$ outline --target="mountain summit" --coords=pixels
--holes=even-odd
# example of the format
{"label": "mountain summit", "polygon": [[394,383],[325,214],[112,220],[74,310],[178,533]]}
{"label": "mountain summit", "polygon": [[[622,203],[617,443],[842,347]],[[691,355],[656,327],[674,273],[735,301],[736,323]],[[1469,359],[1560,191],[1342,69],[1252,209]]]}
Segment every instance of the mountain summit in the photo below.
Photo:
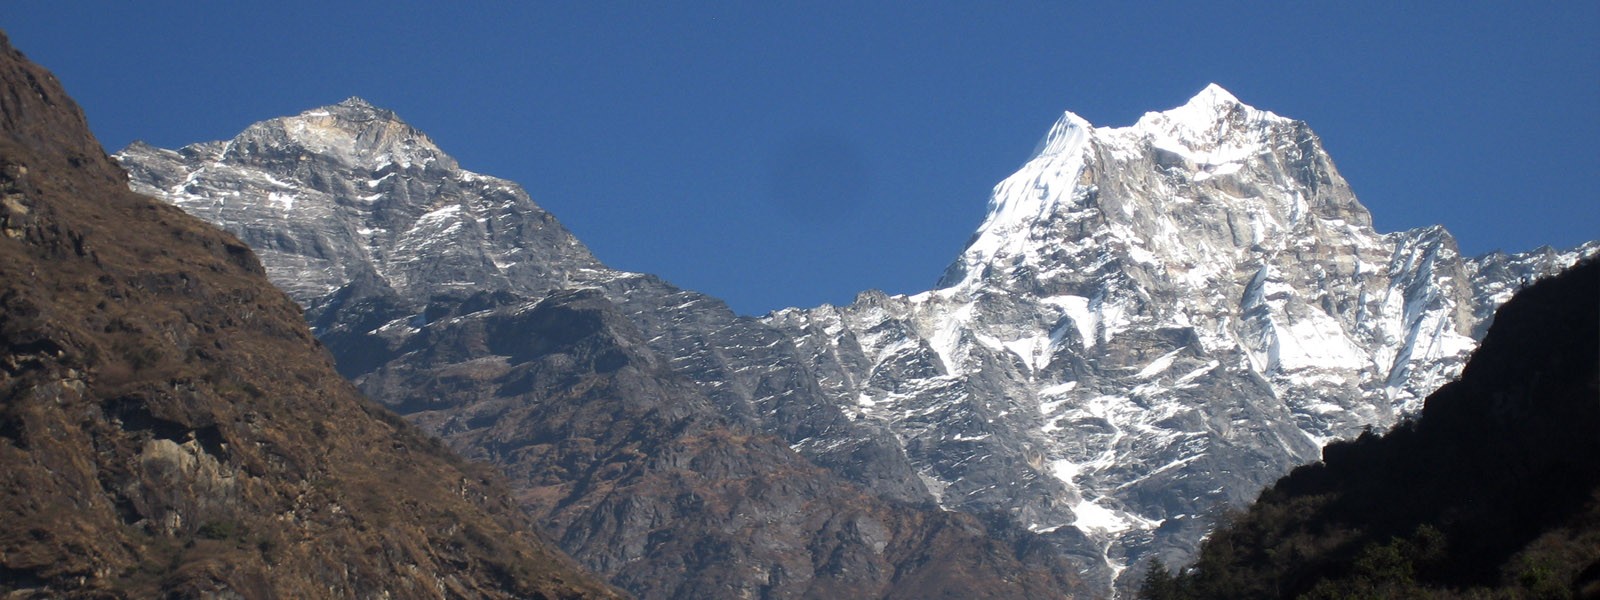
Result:
{"label": "mountain summit", "polygon": [[1146,114],[1130,127],[1095,127],[1069,111],[1051,127],[1035,156],[994,188],[985,220],[933,291],[907,296],[864,294],[851,305],[777,311],[766,320],[790,332],[828,379],[825,390],[852,419],[889,429],[943,507],[971,512],[1007,514],[1036,532],[1064,540],[1081,534],[1098,541],[1110,574],[1139,559],[1159,555],[1169,564],[1184,563],[1217,506],[1239,505],[1292,466],[1315,459],[1324,442],[1386,425],[1420,408],[1420,398],[1455,376],[1506,287],[1564,267],[1600,243],[1565,254],[1542,252],[1516,259],[1516,274],[1495,267],[1501,259],[1465,260],[1442,227],[1380,234],[1307,124],[1248,106],[1213,84],[1179,108]]}
{"label": "mountain summit", "polygon": [[600,266],[588,250],[513,182],[465,171],[426,136],[389,111],[379,109],[356,97],[344,102],[257,123],[228,141],[194,144],[173,152],[137,143],[118,154],[139,191],[168,199],[188,212],[235,231],[261,255],[272,279],[315,313],[319,300],[347,285],[381,291],[394,303],[416,307],[434,295],[466,290],[503,289],[535,294],[568,285],[584,270]]}
{"label": "mountain summit", "polygon": [[99,147],[78,108],[51,74],[29,62],[0,35],[0,480],[0,595],[10,598],[618,598],[622,596],[551,547],[512,503],[499,476],[465,463],[426,435],[367,401],[337,375],[294,304],[269,282],[252,252],[234,237],[160,202],[128,191],[126,177]]}
{"label": "mountain summit", "polygon": [[[432,148],[420,134],[350,134],[335,115],[376,109],[334,106],[254,125],[238,138],[170,151],[138,146],[119,154],[135,186],[222,225],[257,247],[273,278],[305,305],[318,334],[362,389],[468,453],[514,473],[521,497],[579,560],[646,598],[774,594],[1039,596],[1042,590],[1105,591],[1127,568],[1155,556],[1176,565],[1190,557],[1220,507],[1241,505],[1291,467],[1315,459],[1322,442],[1393,422],[1456,372],[1492,310],[1520,281],[1570,264],[1579,251],[1464,259],[1442,228],[1380,234],[1306,124],[1245,105],[1212,85],[1182,107],[1146,115],[1131,127],[1101,128],[1066,112],[1023,167],[994,188],[987,217],[934,290],[906,297],[866,291],[852,305],[782,310],[761,319],[739,318],[718,301],[645,275],[609,270],[512,183],[456,169],[441,155],[394,161],[395,148]],[[223,149],[256,137],[267,140],[246,156]],[[288,135],[327,119],[339,132]]]}
{"label": "mountain summit", "polygon": [[446,155],[424,134],[399,119],[393,112],[377,108],[357,96],[340,103],[304,112],[298,115],[265,121],[252,126],[223,147],[219,159],[243,163],[257,161],[298,160],[314,157],[336,160],[348,166],[379,170],[393,164],[403,168],[442,160],[437,168],[450,170],[458,168],[453,159]]}
{"label": "mountain summit", "polygon": [[1082,587],[1076,566],[1015,524],[995,523],[937,508],[903,454],[881,431],[854,425],[826,397],[794,345],[772,326],[733,314],[723,303],[648,276],[608,269],[513,183],[460,169],[423,136],[385,111],[351,101],[251,125],[233,140],[192,145],[176,151],[134,145],[117,156],[132,174],[132,185],[224,226],[258,249],[273,279],[304,305],[318,336],[362,390],[456,447],[511,474],[519,499],[576,559],[642,598],[771,597],[1052,598]]}

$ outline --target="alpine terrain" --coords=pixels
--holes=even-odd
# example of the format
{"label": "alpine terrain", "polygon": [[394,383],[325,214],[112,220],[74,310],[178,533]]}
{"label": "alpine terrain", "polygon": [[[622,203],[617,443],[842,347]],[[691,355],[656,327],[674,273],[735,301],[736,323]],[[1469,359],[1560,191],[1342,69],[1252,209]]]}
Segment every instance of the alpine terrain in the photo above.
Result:
{"label": "alpine terrain", "polygon": [[1196,566],[1176,576],[1156,568],[1147,572],[1140,591],[1152,600],[1267,598],[1600,598],[1600,282],[1600,261],[1589,260],[1521,291],[1498,311],[1497,319],[1459,378],[1428,397],[1421,414],[1381,436],[1370,434],[1328,445],[1322,462],[1298,468],[1264,492],[1255,504],[1207,538]]}
{"label": "alpine terrain", "polygon": [[1118,574],[1137,558],[1159,556],[1168,564],[1186,564],[1217,507],[1241,505],[1291,467],[1318,459],[1322,445],[1416,412],[1427,394],[1456,375],[1497,307],[1518,287],[1600,250],[1596,241],[1572,251],[1462,258],[1452,237],[1440,226],[1380,235],[1307,124],[1248,106],[1213,84],[1179,108],[1145,115],[1129,128],[1097,128],[1070,112],[1058,119],[1025,166],[995,187],[986,219],[933,291],[895,298],[868,291],[849,306],[783,310],[765,319],[789,332],[823,378],[827,395],[854,419],[889,428],[943,507],[977,513],[1000,511],[1043,535],[1087,536],[1102,546],[1109,569]]}
{"label": "alpine terrain", "polygon": [[1122,128],[1096,128],[1070,112],[1060,118],[1022,169],[995,187],[988,217],[934,290],[906,297],[866,291],[851,306],[786,309],[759,319],[737,316],[720,302],[651,277],[608,269],[514,183],[467,171],[397,116],[358,99],[252,125],[234,139],[165,150],[138,143],[117,154],[138,189],[234,232],[257,251],[273,280],[304,306],[315,331],[362,390],[465,452],[508,470],[523,502],[577,559],[642,597],[1021,597],[1071,593],[1099,597],[1139,561],[1187,562],[1220,508],[1241,505],[1293,466],[1317,459],[1323,442],[1394,423],[1458,370],[1498,304],[1523,285],[1600,248],[1464,258],[1441,227],[1380,235],[1306,124],[1245,105],[1212,85],[1186,104]]}
{"label": "alpine terrain", "polygon": [[624,595],[580,568],[536,532],[493,469],[466,463],[417,429],[362,397],[333,368],[290,299],[269,282],[252,252],[236,238],[152,198],[129,192],[127,177],[94,140],[80,110],[50,73],[31,63],[0,34],[0,529],[0,594],[8,598],[541,598],[620,598]]}
{"label": "alpine terrain", "polygon": [[[260,253],[272,277],[307,308],[307,317],[350,377],[368,394],[440,436],[465,455],[495,463],[511,475],[522,502],[576,559],[643,598],[813,597],[972,598],[1056,598],[1081,587],[1079,569],[1023,528],[938,509],[891,437],[851,420],[824,395],[808,364],[783,333],[752,318],[738,317],[717,300],[674,287],[654,277],[608,269],[512,182],[464,171],[426,137],[388,112],[355,100],[253,125],[234,139],[169,151],[138,144],[118,154],[139,189],[157,194],[238,234]],[[827,437],[843,441],[795,450],[800,441]]]}

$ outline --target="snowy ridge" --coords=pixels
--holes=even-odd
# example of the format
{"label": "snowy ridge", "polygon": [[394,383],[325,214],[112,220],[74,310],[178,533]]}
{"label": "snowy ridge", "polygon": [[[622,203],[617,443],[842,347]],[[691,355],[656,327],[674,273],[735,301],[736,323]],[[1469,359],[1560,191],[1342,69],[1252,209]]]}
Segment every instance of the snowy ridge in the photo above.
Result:
{"label": "snowy ridge", "polygon": [[344,361],[426,346],[429,323],[470,319],[495,306],[525,306],[559,288],[596,288],[632,320],[672,372],[687,379],[726,415],[783,438],[793,451],[883,497],[1010,519],[1079,563],[1082,577],[1107,586],[1154,555],[1173,565],[1186,562],[1219,506],[1243,504],[1288,468],[1315,458],[1325,441],[1394,422],[1458,370],[1498,304],[1524,283],[1600,251],[1600,242],[1575,249],[1464,259],[1441,227],[1380,235],[1306,124],[1250,107],[1213,84],[1179,108],[1146,114],[1130,127],[1098,128],[1068,111],[1052,126],[1026,164],[994,188],[987,217],[933,290],[904,297],[864,291],[851,305],[781,310],[760,321],[738,317],[715,299],[673,287],[655,277],[607,269],[513,182],[464,171],[418,130],[358,99],[254,125],[232,140],[196,144],[174,151],[136,144],[118,154],[136,190],[165,199],[236,234],[255,249],[273,281],[328,324],[317,331]]}
{"label": "snowy ridge", "polygon": [[1051,127],[1032,158],[993,189],[988,216],[934,291],[908,296],[864,294],[849,306],[778,310],[767,321],[795,333],[820,368],[850,373],[830,391],[850,416],[891,430],[947,509],[1002,513],[1064,544],[1085,535],[1101,548],[1111,577],[1150,555],[1181,565],[1207,528],[1200,522],[1219,505],[1239,505],[1292,466],[1317,459],[1324,442],[1395,422],[1459,371],[1493,305],[1510,297],[1498,283],[1508,270],[1551,272],[1598,248],[1478,263],[1464,260],[1442,227],[1380,235],[1306,124],[1248,106],[1213,84],[1178,109],[1148,113],[1128,128],[1096,128],[1069,111]]}
{"label": "snowy ridge", "polygon": [[465,171],[426,136],[390,113],[354,97],[341,103],[254,124],[229,141],[197,144],[173,151],[136,143],[114,156],[130,171],[134,190],[163,199],[237,234],[258,252],[272,280],[305,305],[355,281],[389,288],[408,302],[422,302],[434,294],[454,288],[466,291],[489,289],[548,290],[581,280],[584,271],[601,265],[514,182]]}

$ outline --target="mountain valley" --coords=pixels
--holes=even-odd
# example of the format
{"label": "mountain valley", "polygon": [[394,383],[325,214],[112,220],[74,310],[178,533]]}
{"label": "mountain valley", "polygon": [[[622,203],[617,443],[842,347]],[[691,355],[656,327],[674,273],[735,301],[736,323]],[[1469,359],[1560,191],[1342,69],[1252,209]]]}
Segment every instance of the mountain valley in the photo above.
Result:
{"label": "mountain valley", "polygon": [[737,315],[721,302],[651,276],[608,269],[515,183],[467,171],[400,117],[358,99],[252,125],[235,138],[169,150],[137,143],[117,154],[136,191],[163,199],[238,236],[260,256],[269,277],[303,307],[314,332],[361,391],[472,457],[506,470],[521,504],[580,562],[641,597],[1042,597],[1126,590],[1150,560],[1186,564],[1222,509],[1240,506],[1296,465],[1316,461],[1325,443],[1396,423],[1457,373],[1511,291],[1600,250],[1596,242],[1571,250],[1463,257],[1442,227],[1380,234],[1307,125],[1248,105],[1212,85],[1179,108],[1147,114],[1131,127],[1100,128],[1066,112],[1025,165],[995,188],[988,217],[933,290],[903,297],[865,291],[851,305],[787,309],[758,318]]}

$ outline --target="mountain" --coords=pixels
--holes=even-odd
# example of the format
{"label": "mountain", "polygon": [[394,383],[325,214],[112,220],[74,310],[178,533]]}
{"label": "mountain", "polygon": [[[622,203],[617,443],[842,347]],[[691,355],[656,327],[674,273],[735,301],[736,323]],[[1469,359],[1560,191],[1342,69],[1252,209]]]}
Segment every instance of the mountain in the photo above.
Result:
{"label": "mountain", "polygon": [[[1456,372],[1508,292],[1599,247],[1464,259],[1441,227],[1380,235],[1306,124],[1254,109],[1213,85],[1180,108],[1147,115],[1130,128],[1097,128],[1067,112],[1020,171],[996,186],[988,218],[933,291],[904,297],[866,291],[850,306],[783,310],[759,319],[738,317],[719,301],[644,275],[606,269],[515,184],[466,171],[396,116],[357,99],[254,125],[234,139],[167,150],[136,144],[118,154],[135,187],[231,230],[261,252],[274,279],[304,305],[317,334],[363,390],[471,455],[510,470],[524,502],[579,560],[646,597],[812,593],[861,573],[904,570],[896,555],[840,567],[819,553],[835,535],[806,516],[760,508],[755,513],[790,521],[757,537],[738,512],[694,501],[665,511],[670,488],[650,482],[648,490],[597,483],[597,463],[698,490],[727,478],[778,472],[813,473],[816,483],[776,490],[773,505],[830,506],[846,496],[908,516],[873,519],[898,539],[932,539],[888,523],[957,518],[973,543],[1006,573],[1017,567],[1102,591],[1138,561],[1186,562],[1222,507],[1238,506],[1294,466],[1315,459],[1323,442],[1394,423]],[[701,448],[700,423],[766,448],[732,462],[661,461],[678,447]],[[694,555],[691,570],[671,535],[749,530],[726,556]],[[902,589],[894,576],[874,575],[851,589],[858,596]],[[964,579],[948,589],[1019,590],[986,580]],[[876,545],[857,535],[847,556],[878,556]],[[556,313],[585,315],[582,332],[560,327]],[[608,503],[652,494],[662,499],[624,510]],[[578,413],[609,423],[604,431],[573,424]],[[552,460],[572,462],[564,471],[540,466]],[[765,555],[759,545],[792,548]]]}
{"label": "mountain", "polygon": [[1380,436],[1370,434],[1327,446],[1322,461],[1298,468],[1261,494],[1256,503],[1205,542],[1197,566],[1172,580],[1160,572],[1151,573],[1145,595],[1158,598],[1397,597],[1589,598],[1600,594],[1600,309],[1600,261],[1590,260],[1571,270],[1522,290],[1500,309],[1489,332],[1458,379],[1429,396],[1421,415]]}
{"label": "mountain", "polygon": [[16,598],[374,598],[617,598],[622,596],[551,546],[520,513],[499,476],[451,455],[442,445],[361,396],[334,369],[292,301],[270,283],[252,251],[234,237],[159,201],[129,192],[127,177],[94,140],[79,109],[51,74],[31,63],[0,36],[0,426],[0,593]]}
{"label": "mountain", "polygon": [[[648,276],[606,269],[515,184],[466,171],[393,114],[353,100],[252,126],[232,140],[170,151],[137,144],[119,154],[137,189],[162,196],[193,214],[220,224],[260,250],[274,279],[307,308],[307,318],[360,388],[471,457],[494,463],[510,474],[520,500],[575,558],[643,598],[758,597],[1055,598],[1078,586],[1078,568],[1016,525],[938,509],[903,455],[882,433],[853,423],[827,401],[806,362],[782,333],[758,320],[736,316],[721,302]],[[820,435],[850,440],[825,447],[794,445]]]}
{"label": "mountain", "polygon": [[1561,254],[1550,250],[1463,260],[1449,234],[1438,227],[1381,235],[1307,124],[1247,106],[1214,84],[1177,109],[1146,114],[1129,128],[1099,128],[1068,112],[1056,122],[1025,166],[996,186],[985,221],[933,291],[905,297],[865,292],[848,306],[781,310],[765,319],[790,333],[818,372],[828,373],[825,392],[851,419],[889,429],[945,508],[978,513],[1001,511],[1047,537],[1075,529],[1103,545],[1107,566],[1117,573],[1139,556],[1186,563],[1218,507],[1241,505],[1291,467],[1318,458],[1323,443],[1391,424],[1420,407],[1419,398],[1454,377],[1496,305],[1518,286],[1600,249],[1600,242]]}

